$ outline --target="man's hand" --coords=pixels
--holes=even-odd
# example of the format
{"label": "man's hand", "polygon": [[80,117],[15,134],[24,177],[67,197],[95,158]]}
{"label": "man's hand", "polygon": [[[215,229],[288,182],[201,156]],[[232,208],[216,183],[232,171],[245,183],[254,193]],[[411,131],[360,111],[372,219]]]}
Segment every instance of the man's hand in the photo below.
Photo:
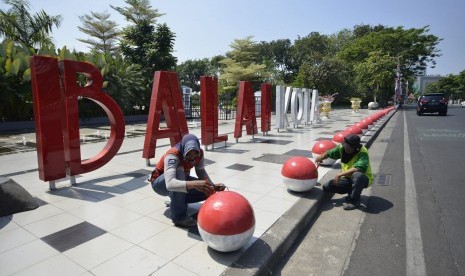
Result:
{"label": "man's hand", "polygon": [[316,164],[320,164],[325,158],[326,160],[326,155],[324,152],[323,154],[318,156],[318,157],[315,158],[315,162]]}
{"label": "man's hand", "polygon": [[195,180],[193,181],[187,181],[186,187],[188,190],[191,189],[195,189],[204,193],[207,195],[210,195],[214,193],[215,192],[214,185],[207,180]]}
{"label": "man's hand", "polygon": [[223,183],[218,183],[214,185],[214,190],[217,191],[224,191],[226,187]]}
{"label": "man's hand", "polygon": [[334,178],[333,181],[333,185],[335,186],[339,186],[340,177],[338,173]]}

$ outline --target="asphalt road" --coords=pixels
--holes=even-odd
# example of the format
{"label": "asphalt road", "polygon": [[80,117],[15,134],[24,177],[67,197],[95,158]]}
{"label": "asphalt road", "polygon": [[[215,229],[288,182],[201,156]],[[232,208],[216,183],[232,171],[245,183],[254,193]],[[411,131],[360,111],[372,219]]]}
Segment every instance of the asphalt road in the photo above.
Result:
{"label": "asphalt road", "polygon": [[365,202],[366,208],[348,212],[340,209],[341,198],[337,195],[327,203],[314,224],[297,244],[274,270],[272,275],[447,275],[465,275],[465,223],[465,108],[449,108],[448,116],[426,115],[418,117],[414,109],[406,107],[395,114],[370,149],[370,155],[377,178],[371,189],[362,198]]}

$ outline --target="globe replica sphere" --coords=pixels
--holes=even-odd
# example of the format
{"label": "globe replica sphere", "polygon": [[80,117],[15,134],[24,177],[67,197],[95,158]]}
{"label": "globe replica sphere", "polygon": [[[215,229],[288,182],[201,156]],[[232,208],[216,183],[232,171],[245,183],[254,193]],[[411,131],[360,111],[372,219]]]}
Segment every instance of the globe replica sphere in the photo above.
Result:
{"label": "globe replica sphere", "polygon": [[[333,141],[329,140],[321,140],[314,144],[313,148],[312,146],[312,151],[314,159],[315,159],[326,152],[328,150],[335,148],[337,145]],[[321,165],[332,165],[337,161],[334,159],[330,158],[326,158],[326,159],[322,161]]]}
{"label": "globe replica sphere", "polygon": [[255,225],[255,219],[254,212],[250,204],[245,197],[235,192],[229,191],[217,192],[209,197],[202,205],[198,214],[198,226],[199,232],[203,240],[212,248],[218,251],[225,252],[235,251],[244,246],[250,239],[254,233]]}
{"label": "globe replica sphere", "polygon": [[353,125],[346,128],[346,132],[352,134],[359,135],[360,137],[363,133],[362,129],[358,126],[357,125]]}
{"label": "globe replica sphere", "polygon": [[314,163],[306,157],[297,156],[288,159],[283,165],[281,173],[283,182],[289,190],[296,192],[303,192],[311,190],[317,182],[318,178],[318,172],[316,167]]}
{"label": "globe replica sphere", "polygon": [[333,141],[338,143],[342,143],[344,141],[344,137],[348,134],[347,133],[346,131],[339,131],[341,132],[337,132],[333,137]]}

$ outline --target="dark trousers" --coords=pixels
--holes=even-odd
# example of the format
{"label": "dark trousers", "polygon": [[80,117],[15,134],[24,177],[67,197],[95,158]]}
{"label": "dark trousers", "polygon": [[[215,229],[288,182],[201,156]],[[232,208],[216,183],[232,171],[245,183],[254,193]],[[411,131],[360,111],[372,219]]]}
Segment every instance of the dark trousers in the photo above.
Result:
{"label": "dark trousers", "polygon": [[359,202],[361,193],[363,189],[368,187],[369,181],[368,177],[364,174],[360,172],[354,172],[351,177],[341,177],[337,186],[334,184],[334,180],[331,180],[323,186],[323,190],[328,193],[348,194],[352,202]]}
{"label": "dark trousers", "polygon": [[[165,196],[169,196],[171,201],[170,206],[171,217],[173,221],[178,221],[186,218],[187,208],[189,203],[193,203],[203,201],[207,198],[205,194],[195,189],[188,190],[187,193],[181,192],[172,192],[167,190],[164,175],[162,174],[151,183],[152,187],[155,192],[160,195]],[[186,180],[188,181],[193,180],[198,180],[197,178],[189,176]]]}

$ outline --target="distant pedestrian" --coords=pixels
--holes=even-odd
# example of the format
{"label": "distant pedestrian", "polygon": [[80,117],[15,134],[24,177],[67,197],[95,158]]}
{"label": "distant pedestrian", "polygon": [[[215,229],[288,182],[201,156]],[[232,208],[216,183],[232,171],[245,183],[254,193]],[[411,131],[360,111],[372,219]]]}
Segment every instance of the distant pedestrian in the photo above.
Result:
{"label": "distant pedestrian", "polygon": [[351,133],[345,137],[343,142],[335,148],[327,151],[314,160],[318,164],[328,157],[334,159],[341,159],[341,172],[337,174],[335,178],[323,185],[324,192],[329,193],[348,194],[346,201],[343,205],[343,210],[352,210],[356,208],[360,205],[360,195],[363,189],[369,187],[373,182],[373,178],[370,164],[368,151],[360,142],[360,137]]}
{"label": "distant pedestrian", "polygon": [[[154,191],[158,194],[164,196],[169,196],[171,200],[169,204],[170,205],[171,219],[176,226],[185,227],[195,226],[197,222],[195,218],[191,216],[187,216],[187,207],[189,203],[204,201],[207,197],[217,191],[224,190],[225,186],[222,184],[214,184],[205,170],[204,159],[204,154],[197,137],[192,134],[188,134],[183,137],[181,142],[177,144],[166,152],[158,162],[154,171],[153,171],[149,180]],[[194,168],[198,178],[189,175],[192,168]]]}

